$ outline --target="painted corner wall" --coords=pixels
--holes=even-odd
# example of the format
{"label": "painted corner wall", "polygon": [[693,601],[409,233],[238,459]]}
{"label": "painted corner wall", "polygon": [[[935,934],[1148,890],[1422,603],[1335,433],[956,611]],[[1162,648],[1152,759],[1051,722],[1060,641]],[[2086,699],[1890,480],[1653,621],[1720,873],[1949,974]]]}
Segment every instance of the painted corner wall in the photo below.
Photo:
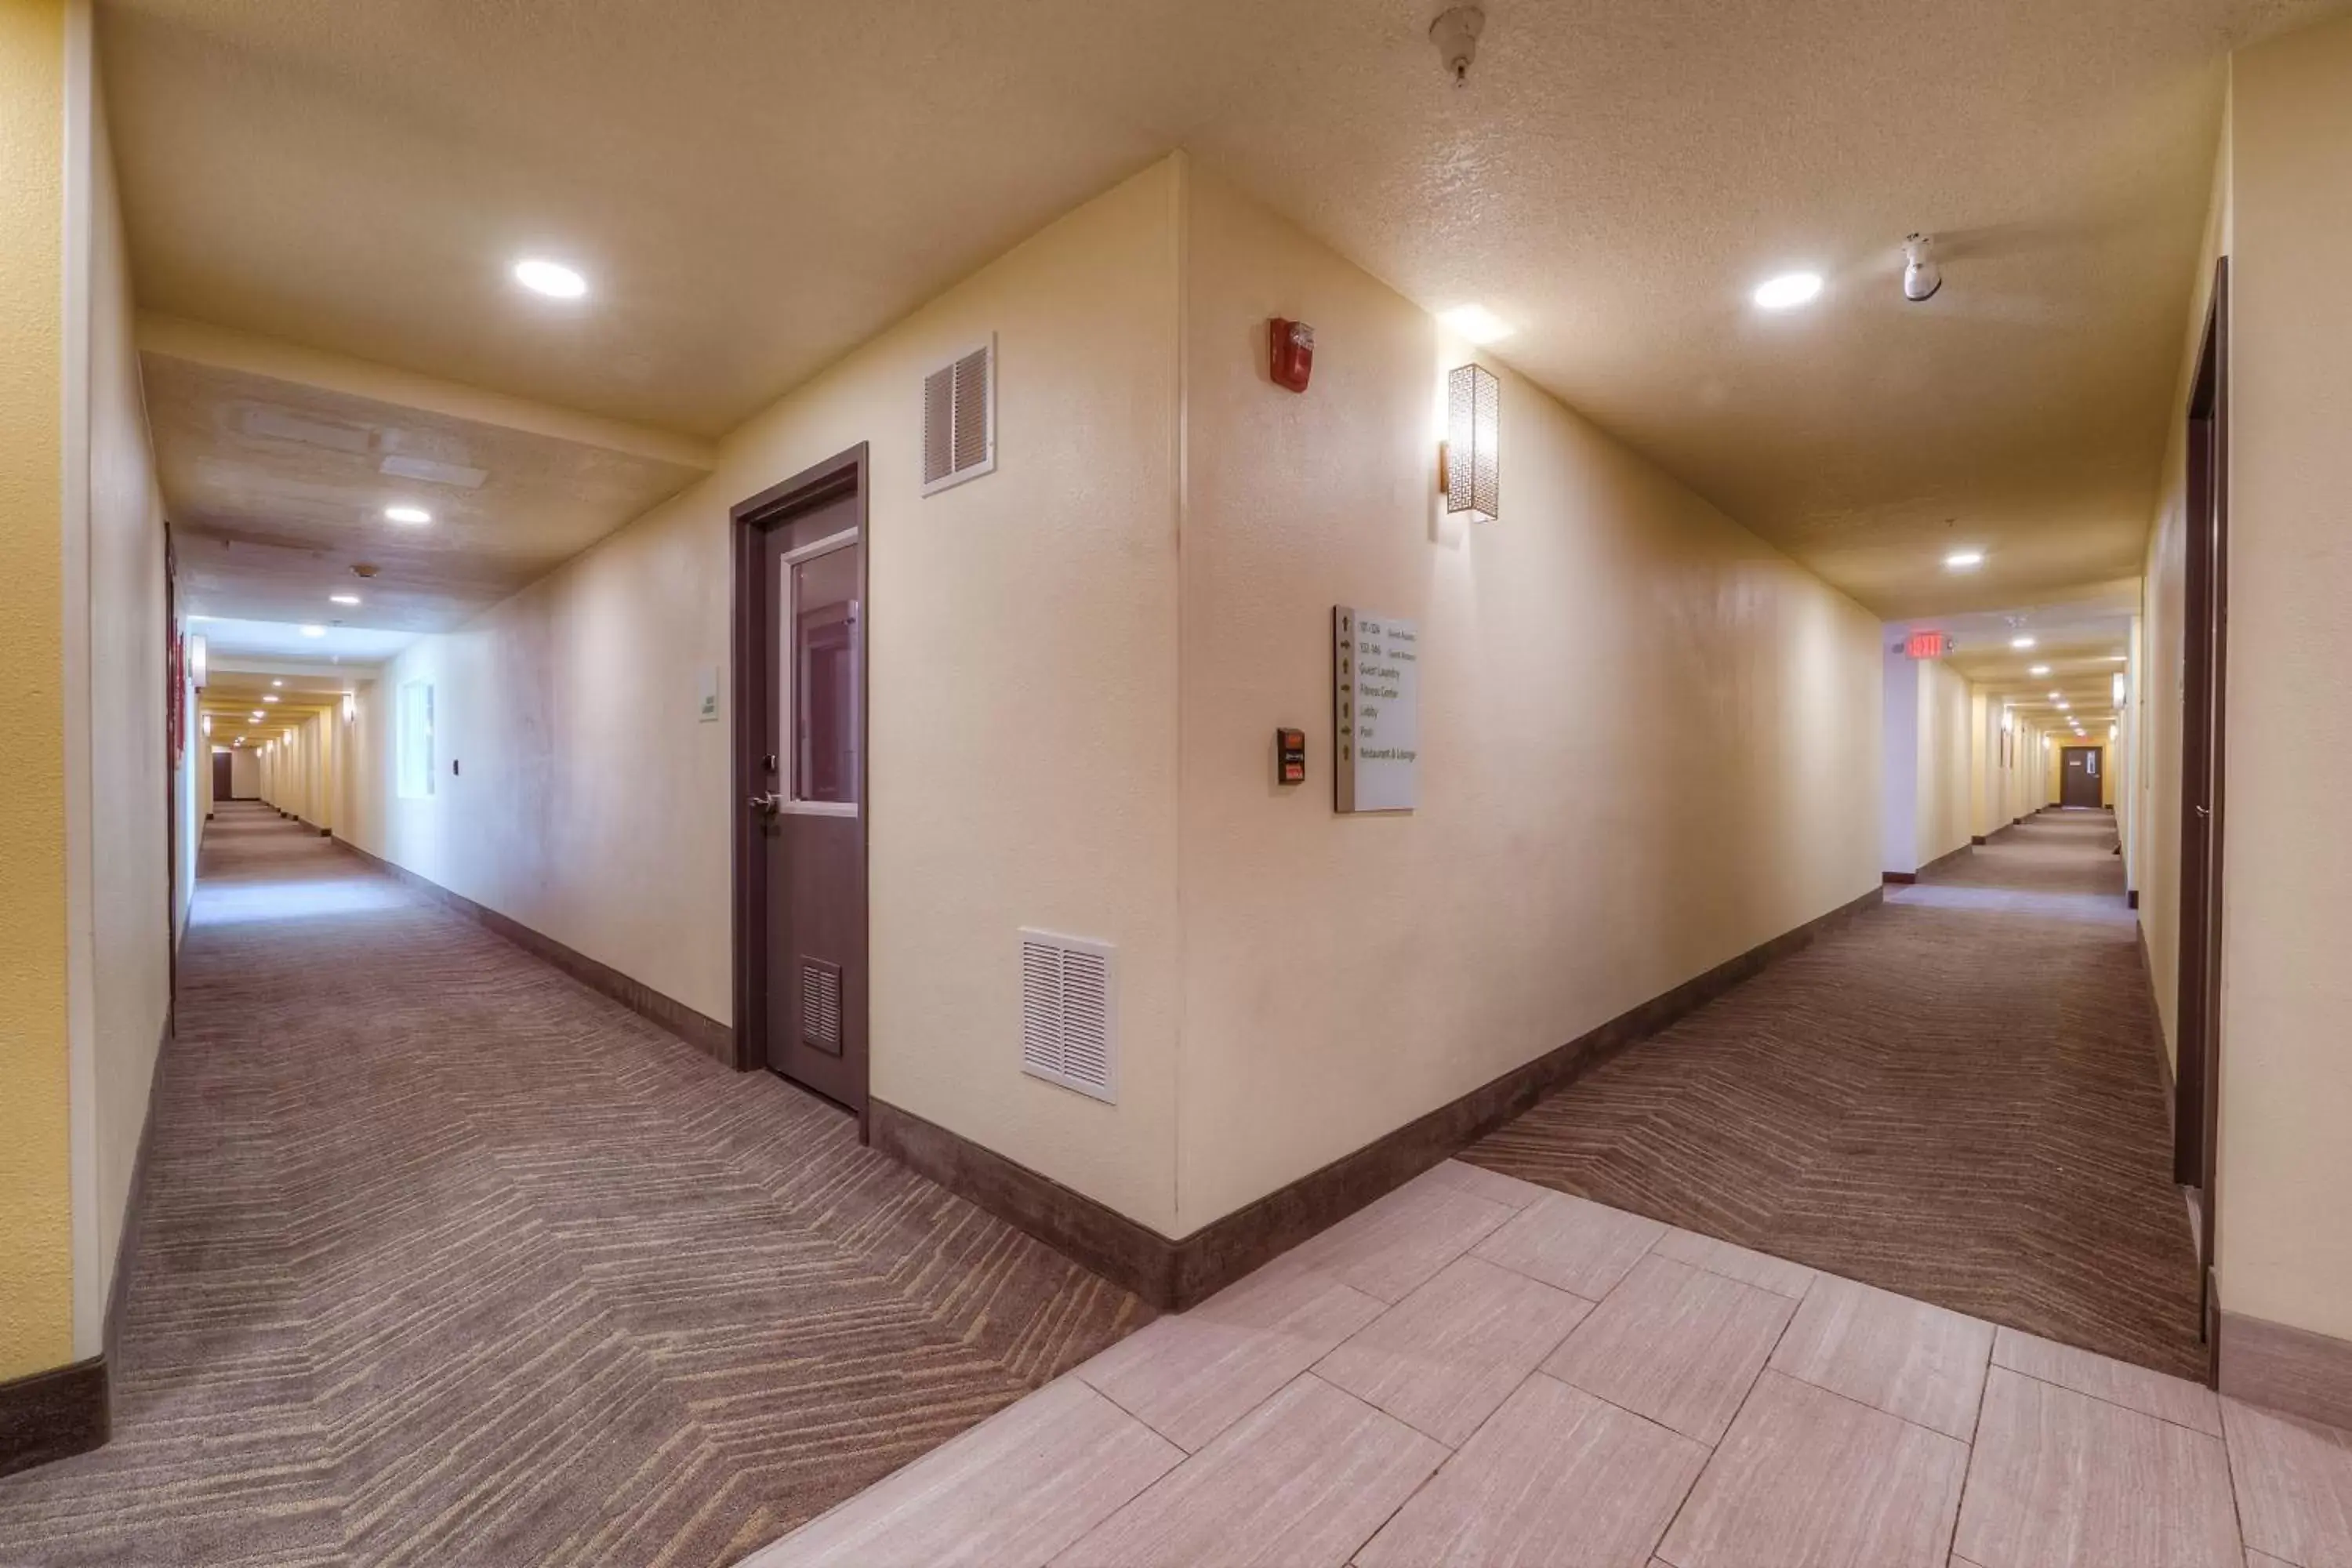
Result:
{"label": "painted corner wall", "polygon": [[2338,275],[2352,233],[2352,16],[2286,36],[2234,57],[2231,101],[2231,296],[2227,775],[2222,942],[2220,1224],[2221,1300],[2227,1310],[2352,1340],[2352,973],[2343,959],[2352,919],[2352,835],[2341,830],[2343,781],[2352,770],[2352,706],[2329,631],[2352,596],[2352,324]]}
{"label": "painted corner wall", "polygon": [[1982,708],[1967,680],[1940,659],[1914,659],[1904,649],[1898,627],[1879,627],[1882,712],[1881,761],[1878,775],[1880,870],[1906,875],[1971,842],[1973,813],[1983,787],[1973,772],[1981,755],[1971,729]]}
{"label": "painted corner wall", "polygon": [[65,220],[66,30],[63,3],[0,5],[0,553],[9,564],[0,578],[0,717],[16,755],[8,790],[0,793],[0,1380],[68,1363],[74,1356],[66,884],[62,531]]}
{"label": "painted corner wall", "polygon": [[[731,790],[728,723],[697,721],[698,678],[729,662],[730,507],[862,441],[869,445],[872,1091],[1166,1232],[1175,1224],[1178,221],[1177,160],[1156,164],[1063,217],[787,396],[725,440],[718,471],[454,634],[420,638],[362,692],[352,742],[349,836],[357,843],[725,1022],[730,1015]],[[1029,925],[1100,939],[1118,949],[1120,1100],[1109,1106],[1019,1072],[1017,930]],[[998,350],[998,468],[990,476],[926,499],[919,494],[920,379],[993,333]],[[401,683],[434,682],[438,768],[429,801],[397,796],[388,720]]]}
{"label": "painted corner wall", "polygon": [[[1186,198],[1181,884],[1184,966],[1178,1226],[1188,1233],[1691,977],[1877,887],[1880,665],[1877,620],[1503,365],[1501,520],[1472,529],[1439,521],[1433,468],[1444,370],[1474,356],[1418,307],[1213,177],[1193,171]],[[1421,623],[1421,806],[1410,816],[1339,816],[1332,810],[1330,611],[1339,602]],[[1265,372],[1265,321],[1273,314],[1311,322],[1318,339],[1312,386],[1302,397],[1273,386]],[[1309,731],[1309,782],[1286,789],[1272,780],[1271,730],[1285,724]]]}

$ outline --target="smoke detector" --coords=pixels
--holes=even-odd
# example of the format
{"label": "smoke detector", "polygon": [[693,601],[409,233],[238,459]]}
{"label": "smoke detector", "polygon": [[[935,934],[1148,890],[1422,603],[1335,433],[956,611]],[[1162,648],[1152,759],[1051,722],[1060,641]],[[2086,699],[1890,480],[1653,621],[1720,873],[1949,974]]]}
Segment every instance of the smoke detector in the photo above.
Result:
{"label": "smoke detector", "polygon": [[1475,5],[1454,6],[1438,15],[1428,31],[1457,88],[1465,85],[1485,23],[1484,11]]}
{"label": "smoke detector", "polygon": [[1935,295],[1940,288],[1942,280],[1939,268],[1933,258],[1934,237],[1914,232],[1904,240],[1903,248],[1906,260],[1903,280],[1904,297],[1910,302],[1923,302]]}

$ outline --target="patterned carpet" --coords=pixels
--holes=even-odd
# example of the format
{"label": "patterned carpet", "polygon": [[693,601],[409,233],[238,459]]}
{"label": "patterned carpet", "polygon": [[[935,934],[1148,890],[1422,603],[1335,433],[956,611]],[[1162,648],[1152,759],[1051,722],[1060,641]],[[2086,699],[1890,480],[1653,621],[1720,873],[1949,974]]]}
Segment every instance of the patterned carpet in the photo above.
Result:
{"label": "patterned carpet", "polygon": [[206,837],[195,918],[183,953],[179,1028],[157,1105],[146,1236],[135,1261],[117,1385],[116,1439],[103,1450],[0,1480],[0,1564],[724,1564],[901,1466],[1104,1347],[1150,1315],[1137,1300],[857,1143],[852,1121],[767,1074],[737,1075],[257,805],[224,804]]}
{"label": "patterned carpet", "polygon": [[1469,1150],[1465,1161],[2147,1366],[2201,1379],[2196,1268],[2183,1202],[2169,1178],[2169,1136],[2148,983],[2107,812],[2051,812],[2006,831],[1648,1041],[1637,1046]]}

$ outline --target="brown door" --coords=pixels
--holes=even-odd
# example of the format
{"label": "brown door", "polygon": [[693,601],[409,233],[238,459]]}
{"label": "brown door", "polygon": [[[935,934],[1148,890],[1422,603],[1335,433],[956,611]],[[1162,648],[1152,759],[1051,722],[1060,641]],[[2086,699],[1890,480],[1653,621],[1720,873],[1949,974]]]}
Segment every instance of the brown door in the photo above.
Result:
{"label": "brown door", "polygon": [[739,1015],[749,1026],[741,1065],[763,1065],[861,1113],[866,1100],[866,587],[862,448],[739,510],[738,743],[741,854],[739,866]]}
{"label": "brown door", "polygon": [[2214,1191],[2218,1119],[2224,758],[2227,581],[2229,263],[2219,262],[2188,415],[2187,525],[2184,596],[2182,797],[2174,1179],[2191,1190],[2197,1209],[2209,1345],[2215,1305],[2210,1288],[2218,1209]]}
{"label": "brown door", "polygon": [[213,797],[215,803],[231,799],[232,756],[226,750],[215,751],[211,756],[213,774]]}
{"label": "brown door", "polygon": [[2100,748],[2069,746],[2062,749],[2062,778],[2061,805],[2069,807],[2098,807],[2101,804]]}

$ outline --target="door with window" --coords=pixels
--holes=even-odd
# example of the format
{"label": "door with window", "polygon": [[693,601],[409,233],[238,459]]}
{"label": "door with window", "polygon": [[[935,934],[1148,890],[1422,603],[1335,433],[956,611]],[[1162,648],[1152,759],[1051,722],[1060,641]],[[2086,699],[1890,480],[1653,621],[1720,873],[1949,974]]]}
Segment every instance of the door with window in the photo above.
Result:
{"label": "door with window", "polygon": [[746,1066],[761,1065],[860,1112],[866,1099],[866,564],[862,452],[842,471],[782,487],[788,493],[738,513],[740,587],[738,750],[743,825],[739,877],[739,1015],[753,1034],[742,1045]]}
{"label": "door with window", "polygon": [[2099,807],[2102,803],[2102,785],[2100,777],[2101,748],[2067,746],[2063,748],[2062,755],[2061,805],[2069,807]]}

